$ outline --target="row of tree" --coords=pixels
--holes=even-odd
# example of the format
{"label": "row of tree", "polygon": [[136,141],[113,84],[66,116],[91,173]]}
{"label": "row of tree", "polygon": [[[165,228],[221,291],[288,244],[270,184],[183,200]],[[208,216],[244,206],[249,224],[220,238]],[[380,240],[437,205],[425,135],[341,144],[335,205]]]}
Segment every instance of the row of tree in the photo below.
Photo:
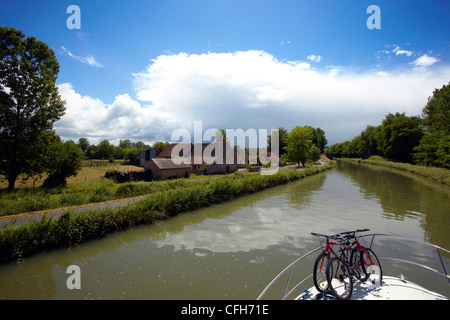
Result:
{"label": "row of tree", "polygon": [[107,140],[102,140],[96,145],[91,145],[86,138],[80,138],[78,141],[78,145],[82,151],[85,159],[106,159],[110,160],[115,159],[123,159],[127,162],[134,165],[139,165],[140,157],[140,152],[153,148],[165,148],[170,142],[157,142],[150,146],[140,141],[134,142],[128,139],[120,141],[118,146],[113,145]]}
{"label": "row of tree", "polygon": [[335,144],[326,149],[326,153],[335,157],[363,157],[371,155],[379,155],[395,161],[450,168],[450,84],[435,90],[422,111],[422,116],[407,116],[403,113],[388,114],[379,126],[369,126],[358,136],[349,141]]}

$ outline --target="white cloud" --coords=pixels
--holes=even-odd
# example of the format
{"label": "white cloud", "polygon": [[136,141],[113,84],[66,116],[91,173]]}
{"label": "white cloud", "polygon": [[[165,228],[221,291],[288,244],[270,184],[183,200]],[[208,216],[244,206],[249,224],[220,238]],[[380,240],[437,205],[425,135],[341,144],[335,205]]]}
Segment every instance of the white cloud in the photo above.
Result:
{"label": "white cloud", "polygon": [[322,58],[320,55],[316,55],[312,54],[312,55],[307,56],[307,59],[314,62],[320,62]]}
{"label": "white cloud", "polygon": [[407,56],[411,56],[413,53],[413,51],[404,50],[397,46],[396,47],[393,51],[397,56],[403,54]]}
{"label": "white cloud", "polygon": [[96,60],[96,58],[91,55],[85,56],[86,57],[78,56],[74,55],[73,53],[68,50],[63,46],[61,48],[63,51],[65,53],[72,58],[81,62],[89,65],[95,67],[100,68],[104,67],[103,65]]}
{"label": "white cloud", "polygon": [[81,137],[85,137],[95,143],[106,138],[112,142],[117,143],[121,140],[127,139],[145,141],[170,139],[170,134],[165,136],[165,130],[172,127],[162,119],[153,116],[151,108],[143,106],[137,101],[132,99],[128,94],[122,94],[115,97],[114,101],[111,105],[107,105],[100,100],[92,98],[88,96],[83,96],[76,92],[70,83],[63,83],[58,86],[61,97],[66,101],[66,111],[64,116],[60,120],[55,123],[55,128],[58,134],[66,140],[71,139],[76,140]]}
{"label": "white cloud", "polygon": [[342,66],[338,67],[318,69],[303,61],[279,61],[269,53],[254,50],[231,53],[182,54],[160,55],[143,71],[134,75],[135,100],[127,94],[117,95],[112,105],[106,105],[102,101],[81,95],[69,84],[60,85],[61,96],[67,101],[67,113],[57,124],[57,133],[66,137],[83,137],[114,140],[127,139],[147,141],[160,140],[162,136],[169,140],[174,128],[185,128],[192,130],[194,121],[203,121],[203,131],[212,128],[235,129],[277,128],[283,126],[289,130],[295,125],[319,127],[325,131],[330,144],[350,139],[359,134],[368,124],[377,126],[388,112],[405,112],[409,115],[418,115],[434,90],[448,82],[449,67],[443,67],[438,70],[417,72],[412,70],[401,73],[380,71],[353,73]]}
{"label": "white cloud", "polygon": [[428,54],[424,54],[413,62],[411,63],[417,68],[422,69],[430,66],[439,61],[438,59],[427,55]]}

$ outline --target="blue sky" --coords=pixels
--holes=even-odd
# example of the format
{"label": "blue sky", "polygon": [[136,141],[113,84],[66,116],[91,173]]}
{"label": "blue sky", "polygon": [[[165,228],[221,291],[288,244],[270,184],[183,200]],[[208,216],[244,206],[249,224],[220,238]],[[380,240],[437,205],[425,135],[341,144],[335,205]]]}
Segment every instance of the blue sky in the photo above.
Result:
{"label": "blue sky", "polygon": [[[446,0],[417,1],[413,0],[323,0],[311,1],[291,0],[237,0],[67,1],[1,1],[0,24],[21,29],[25,34],[46,42],[55,52],[61,67],[57,83],[67,108],[66,115],[55,124],[56,131],[66,140],[87,137],[94,143],[104,139],[116,142],[126,139],[146,141],[170,140],[172,132],[178,128],[192,129],[194,121],[203,121],[204,130],[210,128],[250,129],[284,127],[288,130],[297,125],[322,127],[330,144],[350,139],[359,134],[368,125],[378,125],[387,113],[405,112],[409,115],[418,115],[435,88],[440,88],[450,81],[450,18],[450,2]],[[366,22],[371,15],[365,12],[370,5],[377,5],[381,11],[381,29],[367,29]],[[66,22],[71,15],[65,12],[71,4],[80,7],[81,29],[67,29]]]}

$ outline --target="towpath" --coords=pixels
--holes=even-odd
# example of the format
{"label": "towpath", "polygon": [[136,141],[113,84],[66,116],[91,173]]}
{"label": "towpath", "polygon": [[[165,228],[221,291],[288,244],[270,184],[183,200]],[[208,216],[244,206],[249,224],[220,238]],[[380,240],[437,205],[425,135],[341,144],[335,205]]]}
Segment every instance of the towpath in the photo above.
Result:
{"label": "towpath", "polygon": [[55,218],[60,216],[69,210],[71,210],[75,212],[79,212],[92,209],[96,210],[124,206],[142,199],[147,195],[130,198],[114,200],[104,202],[87,204],[85,205],[73,207],[67,207],[55,209],[40,211],[32,212],[0,217],[0,229],[12,224],[19,225],[30,221],[34,221],[42,219],[45,214],[48,218],[55,217]]}

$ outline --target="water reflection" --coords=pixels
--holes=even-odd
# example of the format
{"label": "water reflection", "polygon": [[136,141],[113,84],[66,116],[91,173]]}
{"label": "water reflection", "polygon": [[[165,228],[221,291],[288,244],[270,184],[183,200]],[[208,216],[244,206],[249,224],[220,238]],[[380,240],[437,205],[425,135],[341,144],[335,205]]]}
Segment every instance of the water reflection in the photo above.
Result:
{"label": "water reflection", "polygon": [[392,219],[402,221],[409,219],[417,220],[424,232],[424,240],[442,247],[450,248],[450,187],[429,180],[407,172],[400,172],[386,167],[359,165],[351,163],[339,162],[339,171],[347,176],[355,182],[360,188],[361,193],[368,198],[374,198],[378,200],[383,211],[383,217],[387,219]]}
{"label": "water reflection", "polygon": [[[300,255],[318,246],[318,240],[311,236],[310,232],[333,233],[348,229],[368,227],[372,232],[402,234],[418,239],[424,239],[446,248],[450,248],[448,231],[450,200],[448,189],[382,168],[340,163],[337,170],[318,174],[297,182],[267,190],[232,201],[175,217],[156,225],[141,227],[113,234],[105,238],[83,244],[78,247],[40,254],[20,264],[14,263],[0,266],[0,298],[7,299],[255,299],[268,282],[283,268]],[[375,250],[383,255],[401,256],[413,250],[416,244],[397,240],[378,239]],[[73,263],[82,269],[82,290],[68,290],[66,286],[66,268]],[[394,272],[403,273],[408,270],[413,276],[421,272],[397,266],[393,263],[386,263]],[[312,258],[304,269],[297,270],[295,277],[301,278],[309,274],[313,262]],[[418,262],[428,261],[432,257],[427,254],[414,255]],[[437,283],[432,285],[441,290]]]}
{"label": "water reflection", "polygon": [[[248,252],[252,250],[265,250],[269,247],[294,239],[299,235],[299,223],[302,219],[298,210],[309,205],[313,193],[320,190],[326,178],[326,173],[322,173],[307,179],[285,186],[274,188],[211,208],[202,209],[176,218],[160,226],[160,231],[156,228],[152,229],[152,234],[158,238],[157,242],[158,246],[172,245],[176,250],[192,250],[197,249],[208,250],[212,252]],[[304,248],[303,243],[295,243],[297,248]],[[176,232],[180,229],[172,226],[172,225],[181,227],[185,232]],[[196,221],[185,223],[191,219]],[[220,223],[216,220],[220,218]]]}

